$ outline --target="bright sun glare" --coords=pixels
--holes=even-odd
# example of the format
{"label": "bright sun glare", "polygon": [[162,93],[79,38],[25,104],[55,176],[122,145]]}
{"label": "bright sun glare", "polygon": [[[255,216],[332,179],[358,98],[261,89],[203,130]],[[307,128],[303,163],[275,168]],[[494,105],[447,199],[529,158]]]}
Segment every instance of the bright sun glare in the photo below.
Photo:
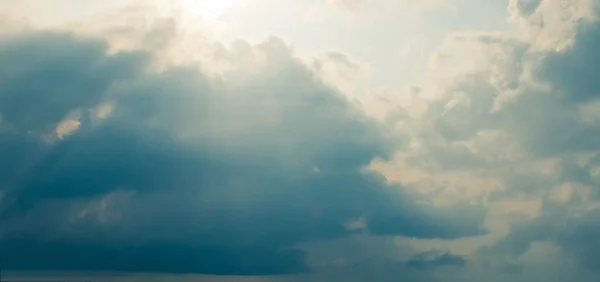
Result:
{"label": "bright sun glare", "polygon": [[214,20],[218,18],[235,6],[237,0],[184,0],[184,6],[185,10],[191,13],[196,14],[200,16],[206,20]]}

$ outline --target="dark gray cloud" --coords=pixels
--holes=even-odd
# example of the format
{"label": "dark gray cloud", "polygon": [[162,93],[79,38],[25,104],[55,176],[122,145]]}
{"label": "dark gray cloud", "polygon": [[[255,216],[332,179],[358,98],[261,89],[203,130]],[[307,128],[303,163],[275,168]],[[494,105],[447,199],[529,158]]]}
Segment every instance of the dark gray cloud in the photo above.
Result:
{"label": "dark gray cloud", "polygon": [[147,242],[141,245],[130,242],[120,246],[113,242],[108,243],[99,242],[98,238],[92,241],[56,241],[44,242],[36,238],[18,238],[1,245],[4,256],[3,268],[15,271],[49,271],[72,270],[101,271],[114,270],[138,273],[194,273],[240,275],[267,275],[308,272],[302,261],[303,255],[300,251],[284,251],[258,246],[197,246],[187,243],[179,243],[172,240]]}
{"label": "dark gray cloud", "polygon": [[538,8],[542,1],[543,0],[511,0],[509,6],[509,10],[514,8],[515,12],[517,12],[519,16],[523,17],[527,17],[534,13],[537,8]]}
{"label": "dark gray cloud", "polygon": [[565,229],[561,231],[555,241],[566,249],[568,253],[575,256],[582,265],[590,270],[597,271],[600,266],[600,240],[598,240],[597,235],[600,230],[600,222],[599,220],[600,212],[595,211],[585,215],[583,218],[576,221],[569,221]]}
{"label": "dark gray cloud", "polygon": [[440,253],[435,251],[431,252],[420,253],[416,255],[405,264],[409,267],[425,270],[429,270],[444,266],[455,267],[461,268],[466,266],[467,262],[463,257],[455,255],[451,253]]}
{"label": "dark gray cloud", "polygon": [[80,108],[88,108],[97,104],[109,86],[119,81],[129,79],[136,75],[145,62],[143,53],[121,53],[114,56],[105,56],[106,43],[89,40],[81,40],[65,34],[30,34],[26,33],[18,36],[10,36],[0,41],[0,63],[4,66],[0,72],[0,87],[2,91],[0,98],[0,109],[2,120],[24,132],[33,131],[38,133],[51,130],[71,111]]}
{"label": "dark gray cloud", "polygon": [[594,74],[599,71],[599,66],[596,62],[600,61],[600,52],[597,51],[600,47],[600,24],[596,22],[582,24],[574,39],[574,43],[566,52],[553,52],[547,55],[548,56],[539,67],[539,76],[551,84],[566,97],[563,98],[568,101],[581,102],[588,102],[592,100],[597,99],[600,94],[600,83]]}
{"label": "dark gray cloud", "polygon": [[[303,253],[293,250],[299,243],[343,237],[358,231],[347,229],[347,222],[362,217],[366,219],[366,229],[375,234],[398,235],[426,238],[456,238],[483,233],[479,226],[482,216],[465,218],[463,213],[441,215],[417,203],[399,187],[385,184],[382,177],[361,169],[375,157],[386,157],[394,147],[383,126],[368,119],[340,94],[318,82],[314,74],[297,59],[283,42],[274,38],[256,46],[248,46],[231,55],[240,66],[218,78],[208,76],[193,68],[171,67],[159,72],[146,68],[152,59],[151,54],[136,52],[107,55],[105,43],[53,32],[32,32],[2,39],[0,44],[0,109],[2,120],[0,156],[5,160],[0,178],[5,199],[2,203],[0,243],[7,268],[21,270],[76,270],[237,274],[273,274],[306,272]],[[61,121],[75,118],[81,125],[76,132],[61,139],[54,130]],[[103,104],[113,104],[113,111],[104,117],[96,117],[94,109]]]}

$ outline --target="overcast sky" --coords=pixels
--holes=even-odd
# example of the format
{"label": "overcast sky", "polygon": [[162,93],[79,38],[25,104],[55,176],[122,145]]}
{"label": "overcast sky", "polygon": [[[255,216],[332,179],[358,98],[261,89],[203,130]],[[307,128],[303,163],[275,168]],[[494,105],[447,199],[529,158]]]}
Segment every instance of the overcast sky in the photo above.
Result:
{"label": "overcast sky", "polygon": [[600,2],[595,0],[0,0],[0,267],[12,280],[47,279],[122,281],[299,282],[303,281],[530,282],[597,281],[600,269],[600,84]]}

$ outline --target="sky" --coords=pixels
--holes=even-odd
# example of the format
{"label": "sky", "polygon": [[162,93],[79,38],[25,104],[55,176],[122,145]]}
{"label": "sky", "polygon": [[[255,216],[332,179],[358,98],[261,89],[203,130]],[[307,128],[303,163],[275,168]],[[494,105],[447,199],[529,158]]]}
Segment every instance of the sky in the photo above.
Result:
{"label": "sky", "polygon": [[159,0],[0,0],[0,265],[3,276],[15,281],[37,280],[267,282],[385,281],[418,282],[529,282],[596,281],[600,267],[600,82],[600,2],[594,0]]}

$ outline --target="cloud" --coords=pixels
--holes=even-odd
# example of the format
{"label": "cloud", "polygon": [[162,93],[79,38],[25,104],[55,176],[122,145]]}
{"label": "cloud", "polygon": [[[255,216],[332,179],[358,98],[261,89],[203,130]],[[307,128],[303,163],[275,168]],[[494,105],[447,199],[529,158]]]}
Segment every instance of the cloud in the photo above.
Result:
{"label": "cloud", "polygon": [[452,255],[454,254],[448,253],[438,254],[434,252],[425,252],[417,255],[406,263],[409,267],[420,269],[433,269],[439,267],[447,266],[456,267],[465,267],[466,263],[465,259],[460,256]]}
{"label": "cloud", "polygon": [[122,53],[116,56],[106,57],[104,53],[106,47],[104,42],[86,41],[80,41],[67,35],[53,34],[26,34],[19,36],[10,36],[3,41],[1,47],[0,63],[6,66],[20,66],[3,68],[1,79],[4,94],[0,96],[0,111],[5,122],[21,131],[47,132],[67,116],[68,112],[82,108],[89,108],[98,103],[101,96],[112,83],[130,78],[144,62],[141,54],[132,54]]}
{"label": "cloud", "polygon": [[596,23],[582,25],[575,38],[573,44],[568,51],[557,53],[550,53],[541,66],[539,67],[540,71],[538,75],[545,81],[552,84],[555,88],[566,96],[565,98],[577,102],[588,102],[594,100],[600,92],[600,84],[592,76],[597,71],[598,65],[587,63],[600,59],[600,55],[597,50],[600,48],[600,25]]}
{"label": "cloud", "polygon": [[[487,211],[486,226],[492,231],[479,239],[430,241],[431,248],[444,246],[464,251],[475,264],[468,264],[463,273],[475,273],[479,267],[493,269],[495,280],[508,274],[524,281],[543,281],[540,268],[549,267],[563,270],[561,276],[591,281],[597,265],[593,264],[597,241],[590,236],[597,228],[597,223],[598,195],[597,165],[599,128],[593,113],[600,93],[594,77],[596,64],[592,63],[598,55],[598,7],[594,1],[512,1],[510,8],[518,8],[521,21],[518,32],[472,32],[450,34],[431,62],[428,82],[420,95],[427,101],[427,110],[420,116],[399,118],[397,129],[410,139],[397,153],[393,161],[373,163],[372,168],[383,173],[389,181],[402,184],[414,191],[428,196],[432,203],[453,203],[468,202],[483,205]],[[448,195],[457,190],[463,192],[454,200],[449,202]],[[465,241],[479,246],[469,248],[464,247]],[[557,257],[549,259],[550,253]]]}
{"label": "cloud", "polygon": [[543,0],[511,0],[508,7],[509,11],[514,15],[516,15],[520,17],[527,17],[534,13],[535,11],[539,6],[542,1]]}
{"label": "cloud", "polygon": [[[364,169],[376,156],[385,159],[396,146],[385,126],[367,117],[340,93],[324,84],[308,66],[298,59],[282,40],[272,37],[254,46],[240,40],[216,54],[233,65],[218,77],[192,65],[165,64],[161,69],[152,66],[163,54],[157,46],[145,50],[114,51],[111,40],[91,39],[83,35],[56,31],[29,31],[4,37],[0,43],[0,109],[2,115],[0,156],[7,161],[0,178],[3,196],[0,249],[9,260],[2,267],[18,270],[76,270],[257,275],[307,272],[305,254],[297,249],[301,243],[342,238],[363,230],[373,235],[401,235],[429,238],[453,238],[481,234],[481,216],[464,220],[463,214],[421,205],[400,186],[385,183],[380,175]],[[362,229],[348,228],[348,224],[362,218]]]}
{"label": "cloud", "polygon": [[[0,159],[1,219],[0,248],[13,258],[8,264],[12,269],[108,270],[255,275],[280,274],[273,281],[398,281],[562,281],[566,280],[593,281],[597,278],[598,228],[600,161],[598,111],[600,88],[595,77],[600,39],[597,2],[586,0],[510,1],[508,9],[515,30],[450,33],[430,62],[426,81],[380,103],[386,108],[370,108],[369,99],[355,95],[366,91],[360,64],[342,52],[326,52],[309,64],[299,59],[287,44],[274,36],[255,45],[239,40],[228,46],[202,38],[200,64],[176,47],[181,40],[176,21],[160,20],[152,26],[119,34],[118,29],[94,29],[94,39],[87,38],[85,27],[77,33],[21,31],[1,39],[0,60]],[[165,40],[151,41],[152,33]]]}

